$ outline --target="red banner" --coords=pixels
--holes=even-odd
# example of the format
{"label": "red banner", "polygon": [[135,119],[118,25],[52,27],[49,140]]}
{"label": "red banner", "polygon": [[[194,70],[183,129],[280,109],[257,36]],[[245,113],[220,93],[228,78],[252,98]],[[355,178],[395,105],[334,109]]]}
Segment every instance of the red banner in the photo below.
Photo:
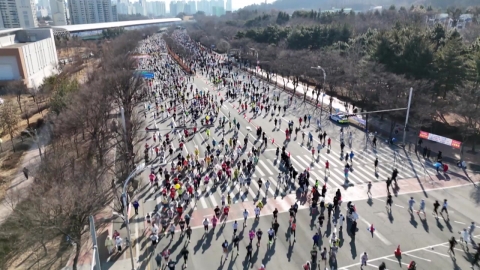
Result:
{"label": "red banner", "polygon": [[420,131],[419,136],[419,137],[423,139],[427,139],[433,141],[443,144],[448,145],[454,148],[459,149],[461,146],[461,142],[459,141],[454,140],[438,135],[423,131]]}

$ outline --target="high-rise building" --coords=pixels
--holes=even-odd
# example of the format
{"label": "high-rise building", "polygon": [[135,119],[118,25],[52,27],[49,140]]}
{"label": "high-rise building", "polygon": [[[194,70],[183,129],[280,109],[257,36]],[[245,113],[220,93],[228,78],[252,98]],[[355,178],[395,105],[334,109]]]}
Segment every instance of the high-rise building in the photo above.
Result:
{"label": "high-rise building", "polygon": [[118,3],[117,4],[117,13],[120,14],[129,14],[129,5],[121,2],[120,2]]}
{"label": "high-rise building", "polygon": [[190,0],[192,1],[186,1],[184,9],[184,12],[187,14],[195,14],[197,12],[196,1]]}
{"label": "high-rise building", "polygon": [[143,15],[143,7],[140,2],[135,2],[133,5],[135,10],[133,14],[138,14]]}
{"label": "high-rise building", "polygon": [[152,2],[146,2],[149,3],[151,6],[151,8],[149,8],[149,14],[150,14],[157,17],[160,16],[165,16],[166,14],[166,7],[165,2],[161,1],[154,1]]}
{"label": "high-rise building", "polygon": [[47,10],[49,13],[51,9],[50,6],[50,1],[48,0],[38,0],[38,2],[37,6],[42,7],[46,9],[47,9]]}
{"label": "high-rise building", "polygon": [[37,18],[40,18],[48,16],[48,10],[46,8],[39,6],[38,7],[36,11],[36,14]]}
{"label": "high-rise building", "polygon": [[38,26],[35,4],[33,0],[0,0],[0,27],[5,28],[32,28]]}
{"label": "high-rise building", "polygon": [[173,1],[171,1],[169,5],[169,12],[171,16],[175,16],[180,12],[177,9],[177,2]]}
{"label": "high-rise building", "polygon": [[217,16],[221,16],[225,14],[225,4],[223,0],[216,0],[212,1],[211,2],[211,11],[212,15]]}
{"label": "high-rise building", "polygon": [[66,3],[62,0],[50,0],[50,6],[53,24],[55,26],[67,25],[68,23],[67,18],[67,14]]}
{"label": "high-rise building", "polygon": [[69,0],[68,3],[70,14],[71,24],[84,24],[95,23],[110,22],[114,21],[114,17],[112,13],[112,5],[110,0]]}
{"label": "high-rise building", "polygon": [[232,0],[226,0],[226,11],[233,11],[233,7]]}
{"label": "high-rise building", "polygon": [[184,5],[183,11],[184,13],[189,15],[193,13],[192,12],[191,8],[192,2],[186,2]]}
{"label": "high-rise building", "polygon": [[112,20],[114,21],[118,21],[118,16],[117,5],[113,5],[112,8]]}
{"label": "high-rise building", "polygon": [[197,4],[197,11],[202,11],[207,15],[211,15],[212,13],[212,2],[210,1],[204,0],[200,0]]}
{"label": "high-rise building", "polygon": [[140,3],[141,8],[140,12],[138,9],[137,12],[138,13],[139,13],[144,16],[147,16],[148,14],[147,9],[148,11],[147,6],[147,1],[145,0],[141,0],[137,1]]}
{"label": "high-rise building", "polygon": [[185,8],[185,2],[183,1],[177,1],[176,4],[176,8],[177,14],[173,14],[171,15],[175,16],[179,13],[184,12]]}

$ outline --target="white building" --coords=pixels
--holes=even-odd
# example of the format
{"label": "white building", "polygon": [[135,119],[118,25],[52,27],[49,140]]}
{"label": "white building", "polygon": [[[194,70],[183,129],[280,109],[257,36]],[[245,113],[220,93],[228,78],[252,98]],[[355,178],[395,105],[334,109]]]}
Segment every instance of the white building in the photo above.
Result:
{"label": "white building", "polygon": [[36,12],[37,19],[38,18],[40,18],[48,16],[48,10],[46,8],[42,7],[39,6]]}
{"label": "white building", "polygon": [[38,27],[38,23],[35,10],[35,5],[34,0],[17,0],[16,2],[18,13],[18,18],[20,22],[21,27],[26,28],[31,28]]}
{"label": "white building", "polygon": [[138,14],[143,15],[143,8],[140,2],[135,2],[133,5],[134,9],[133,14]]}
{"label": "white building", "polygon": [[56,73],[56,66],[58,61],[54,39],[53,30],[44,28],[37,28],[35,29],[16,29],[0,30],[0,84],[4,84],[16,80],[21,80],[30,88],[38,87],[42,83],[44,78]]}
{"label": "white building", "polygon": [[197,11],[202,11],[207,15],[212,15],[212,7],[214,6],[214,2],[213,1],[201,0],[198,2],[197,3]]}
{"label": "white building", "polygon": [[154,1],[150,2],[146,2],[151,6],[147,9],[149,10],[148,14],[150,15],[157,16],[165,16],[166,14],[166,5],[164,1]]}
{"label": "white building", "polygon": [[50,4],[49,0],[38,0],[38,4],[36,4],[40,7],[44,7],[43,8],[47,9],[47,10],[50,14]]}
{"label": "white building", "polygon": [[68,23],[67,18],[67,14],[66,3],[62,0],[50,0],[50,5],[52,17],[52,25],[57,26],[67,25]]}
{"label": "white building", "polygon": [[226,0],[226,11],[231,11],[229,12],[233,11],[233,5],[232,0]]}
{"label": "white building", "polygon": [[38,23],[36,13],[36,8],[33,0],[0,0],[0,28],[30,28],[37,27]]}
{"label": "white building", "polygon": [[112,5],[110,0],[68,0],[68,7],[70,12],[70,16],[71,24],[84,24],[95,23],[110,22],[114,21],[114,17],[112,11]]}

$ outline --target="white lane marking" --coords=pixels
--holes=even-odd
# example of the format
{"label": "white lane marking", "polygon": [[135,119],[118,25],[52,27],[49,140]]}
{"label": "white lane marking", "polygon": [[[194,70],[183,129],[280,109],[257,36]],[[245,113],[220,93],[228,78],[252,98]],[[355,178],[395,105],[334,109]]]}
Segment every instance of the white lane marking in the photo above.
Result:
{"label": "white lane marking", "polygon": [[255,173],[259,173],[261,177],[264,177],[265,175],[262,170],[260,170],[259,166],[255,166]]}
{"label": "white lane marking", "polygon": [[259,163],[262,165],[269,175],[273,175],[274,174],[267,166],[263,160],[259,160]]}
{"label": "white lane marking", "polygon": [[[375,228],[374,235],[386,245],[391,245],[392,243],[387,240],[381,233],[379,233],[377,228]],[[363,222],[369,227],[371,226],[371,223],[370,223],[363,218],[361,217],[360,216],[360,220]]]}
{"label": "white lane marking", "polygon": [[432,261],[428,259],[427,259],[417,256],[407,253],[402,253],[404,254],[411,257],[423,260],[430,262]]}
{"label": "white lane marking", "polygon": [[[394,262],[398,262],[398,260],[394,260],[389,258],[385,258],[385,260],[388,260]],[[409,266],[409,264],[404,263],[400,261],[400,263],[404,265]]]}
{"label": "white lane marking", "polygon": [[430,249],[425,248],[422,250],[432,253],[445,257],[449,258],[451,256],[447,255],[434,251],[430,250]]}
{"label": "white lane marking", "polygon": [[204,197],[202,195],[200,198],[200,202],[202,206],[202,209],[208,208]]}

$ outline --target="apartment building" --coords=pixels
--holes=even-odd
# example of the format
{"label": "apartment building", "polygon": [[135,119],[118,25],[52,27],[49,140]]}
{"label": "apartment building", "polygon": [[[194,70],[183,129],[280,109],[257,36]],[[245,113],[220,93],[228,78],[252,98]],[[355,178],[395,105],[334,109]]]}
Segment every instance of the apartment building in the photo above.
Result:
{"label": "apartment building", "polygon": [[110,0],[68,0],[68,7],[70,12],[70,16],[71,24],[83,24],[96,23],[111,22],[116,21],[114,15],[112,11],[112,5]]}
{"label": "apartment building", "polygon": [[50,6],[52,22],[51,24],[55,26],[57,26],[68,25],[66,4],[64,0],[50,0]]}
{"label": "apartment building", "polygon": [[36,13],[36,9],[35,4],[33,0],[0,0],[0,28],[30,28],[37,27],[38,23]]}

